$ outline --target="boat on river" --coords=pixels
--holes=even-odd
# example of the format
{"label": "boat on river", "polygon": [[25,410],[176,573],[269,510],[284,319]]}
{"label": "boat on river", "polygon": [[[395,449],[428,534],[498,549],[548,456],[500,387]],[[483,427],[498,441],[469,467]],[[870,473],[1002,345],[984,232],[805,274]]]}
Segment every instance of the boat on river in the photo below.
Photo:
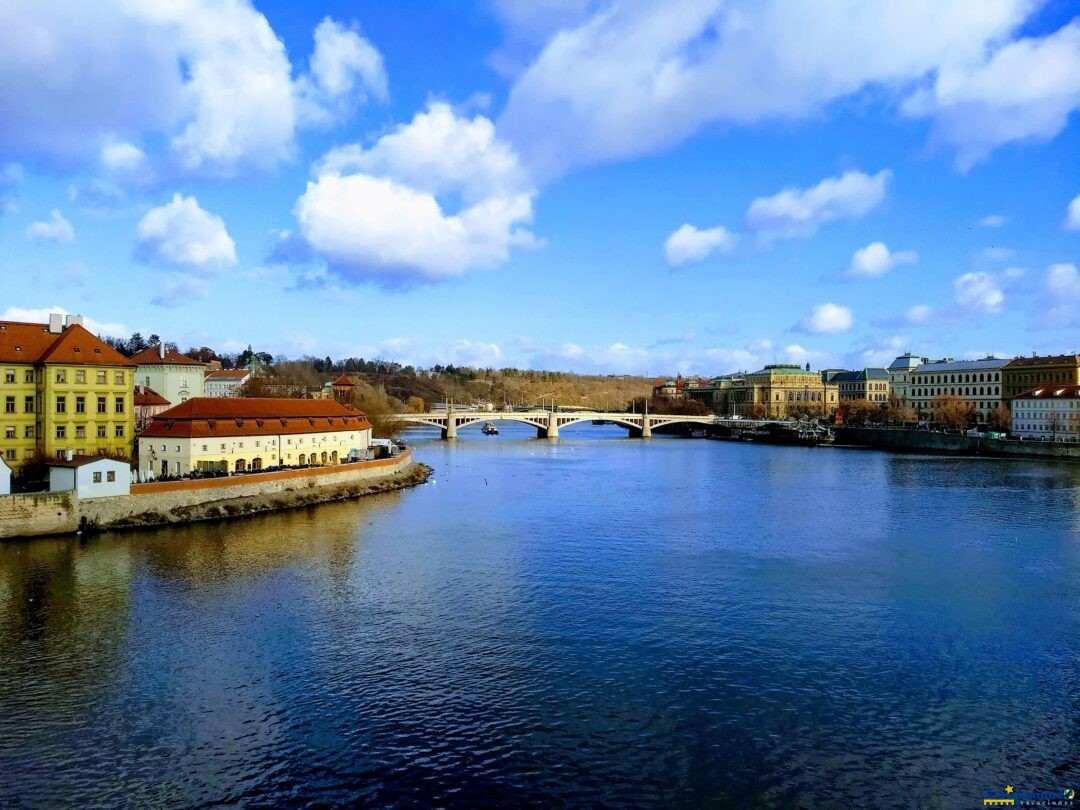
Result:
{"label": "boat on river", "polygon": [[490,421],[485,423],[482,427],[482,432],[486,435],[497,435],[499,432],[498,428],[495,423]]}

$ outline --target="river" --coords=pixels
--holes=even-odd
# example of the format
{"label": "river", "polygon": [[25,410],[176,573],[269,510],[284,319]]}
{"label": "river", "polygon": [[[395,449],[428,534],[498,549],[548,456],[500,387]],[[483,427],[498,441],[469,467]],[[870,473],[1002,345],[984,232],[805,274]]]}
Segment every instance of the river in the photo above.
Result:
{"label": "river", "polygon": [[774,447],[667,438],[628,440],[619,428],[583,426],[548,442],[510,425],[494,438],[469,429],[453,444],[422,431],[408,433],[418,458],[436,469],[431,482],[414,490],[232,522],[65,539],[0,543],[0,806],[373,806],[978,807],[986,789],[1080,789],[1080,467],[1016,461],[898,456],[871,451]]}

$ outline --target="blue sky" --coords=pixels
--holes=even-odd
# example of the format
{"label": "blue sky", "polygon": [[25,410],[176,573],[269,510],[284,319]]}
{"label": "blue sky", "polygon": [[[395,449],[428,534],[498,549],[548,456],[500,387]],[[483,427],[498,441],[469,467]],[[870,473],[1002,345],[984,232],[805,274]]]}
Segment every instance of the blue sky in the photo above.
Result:
{"label": "blue sky", "polygon": [[297,355],[380,356],[421,365],[444,362],[643,374],[721,373],[790,359],[820,367],[886,364],[905,349],[934,358],[1080,350],[1080,4],[1026,0],[830,4],[701,0],[527,0],[283,3],[224,0],[84,4],[58,0],[17,0],[0,14],[0,316],[34,320],[54,309],[85,314],[102,333],[155,332],[181,344]]}

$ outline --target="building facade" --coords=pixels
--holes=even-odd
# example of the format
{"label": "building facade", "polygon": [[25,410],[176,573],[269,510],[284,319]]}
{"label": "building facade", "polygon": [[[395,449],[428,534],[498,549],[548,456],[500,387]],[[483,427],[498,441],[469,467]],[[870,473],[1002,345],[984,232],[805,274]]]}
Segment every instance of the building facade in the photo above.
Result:
{"label": "building facade", "polygon": [[161,343],[146,349],[130,358],[137,366],[135,380],[138,384],[153,389],[171,404],[178,404],[190,398],[204,396],[204,377],[205,365],[172,349],[166,349],[165,344]]}
{"label": "building facade", "polygon": [[240,397],[243,387],[252,378],[252,372],[245,369],[237,370],[222,370],[212,371],[205,375],[204,393],[205,397]]}
{"label": "building facade", "polygon": [[1059,385],[1041,386],[1013,397],[1011,404],[1011,431],[1013,435],[1029,439],[1076,442],[1080,440],[1080,385]]}
{"label": "building facade", "polygon": [[888,404],[890,389],[889,373],[883,368],[867,368],[860,371],[842,371],[835,373],[830,373],[826,378],[826,382],[834,383],[837,387],[837,393],[840,401],[861,400],[883,405]]}
{"label": "building facade", "polygon": [[915,356],[908,352],[897,357],[888,368],[890,392],[905,404],[911,404],[911,377],[918,366],[929,363],[929,359]]}
{"label": "building facade", "polygon": [[1037,387],[1046,386],[1080,385],[1080,355],[1074,354],[1067,355],[1018,357],[1008,362],[1003,368],[1002,376],[1004,399],[1008,401],[1021,394]]}
{"label": "building facade", "polygon": [[49,492],[74,491],[82,499],[126,495],[130,493],[131,467],[129,462],[95,456],[72,456],[71,458],[54,460],[49,465]]}
{"label": "building facade", "polygon": [[140,433],[147,428],[154,417],[170,407],[171,403],[155,391],[147,386],[136,384],[134,388],[135,426],[136,433]]}
{"label": "building facade", "polygon": [[1002,378],[1003,368],[1008,361],[991,356],[980,360],[956,361],[949,359],[920,365],[910,374],[909,403],[920,413],[930,413],[935,397],[949,395],[957,396],[971,403],[978,420],[985,421],[1003,399]]}
{"label": "building facade", "polygon": [[235,473],[280,466],[336,465],[370,448],[373,427],[363,414],[331,400],[311,399],[220,398],[191,399],[158,415],[138,439],[140,478],[182,475],[195,471]]}
{"label": "building facade", "polygon": [[133,383],[135,365],[84,328],[80,316],[68,316],[66,323],[60,315],[51,315],[49,325],[0,321],[0,367],[3,408],[0,437],[0,454],[13,469],[38,455],[62,459],[69,454],[131,456],[134,430]]}
{"label": "building facade", "polygon": [[732,389],[733,403],[736,415],[748,415],[754,405],[763,408],[765,419],[785,418],[809,408],[824,415],[832,414],[838,406],[839,394],[837,385],[823,379],[821,374],[797,365],[774,364],[766,365],[763,369],[745,375],[745,386]]}

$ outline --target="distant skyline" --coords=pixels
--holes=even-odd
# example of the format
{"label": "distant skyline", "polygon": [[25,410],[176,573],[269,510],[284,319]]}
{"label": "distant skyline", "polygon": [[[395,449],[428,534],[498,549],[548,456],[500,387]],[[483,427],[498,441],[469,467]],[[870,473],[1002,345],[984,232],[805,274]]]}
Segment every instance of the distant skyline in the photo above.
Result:
{"label": "distant skyline", "polygon": [[822,367],[884,365],[905,351],[934,358],[1080,351],[1080,7],[1060,0],[814,4],[707,0],[475,0],[294,3],[202,0],[150,3],[14,0],[0,27],[0,318],[38,321],[57,309],[86,316],[89,327],[107,336],[156,333],[178,344],[299,355],[378,357],[421,366],[444,363],[646,375],[714,374],[788,361]]}

